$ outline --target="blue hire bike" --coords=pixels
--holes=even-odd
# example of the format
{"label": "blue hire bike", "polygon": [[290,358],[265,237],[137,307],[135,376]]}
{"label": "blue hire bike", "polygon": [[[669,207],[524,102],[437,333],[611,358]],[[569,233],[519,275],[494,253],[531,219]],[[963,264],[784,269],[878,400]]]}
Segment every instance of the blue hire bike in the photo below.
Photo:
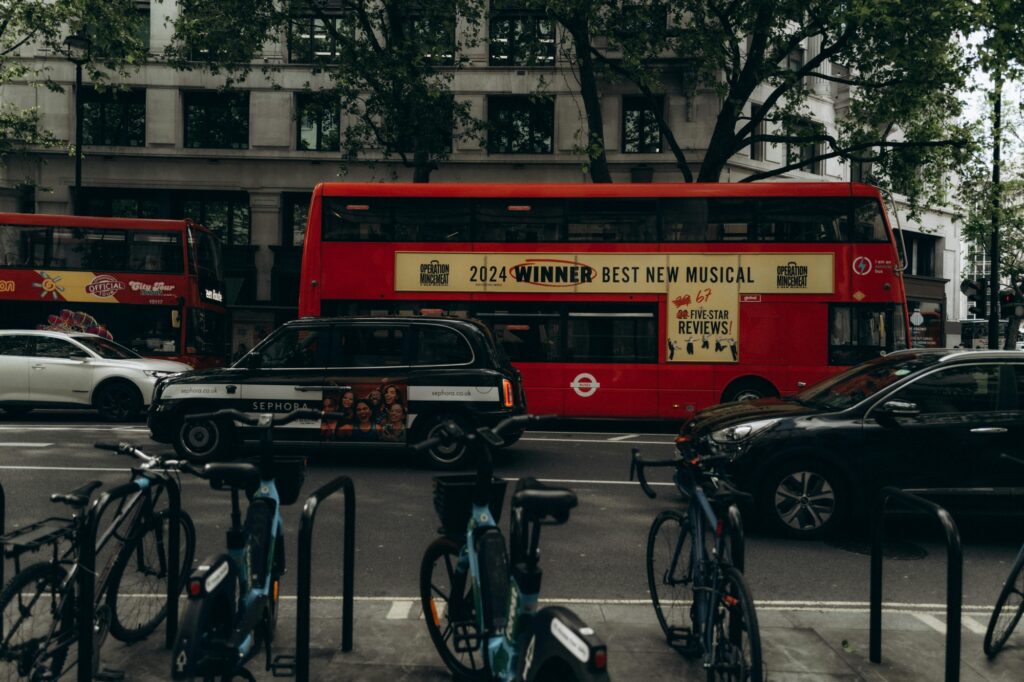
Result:
{"label": "blue hire bike", "polygon": [[607,647],[591,628],[565,607],[538,608],[542,572],[539,566],[539,541],[541,525],[564,525],[578,499],[569,489],[547,486],[530,477],[518,480],[512,497],[509,548],[497,525],[507,481],[493,478],[492,449],[504,445],[503,433],[518,433],[538,417],[523,415],[506,419],[493,428],[481,427],[467,433],[451,420],[434,430],[435,437],[413,446],[418,451],[439,445],[461,443],[476,451],[478,466],[476,475],[435,477],[434,504],[441,519],[443,535],[428,546],[421,564],[420,585],[422,605],[429,634],[444,662],[456,677],[463,680],[538,681],[607,680]]}
{"label": "blue hire bike", "polygon": [[[283,415],[261,414],[255,416],[225,408],[214,413],[188,415],[185,420],[229,419],[257,428],[260,435],[259,465],[235,462],[206,464],[199,475],[208,480],[214,490],[229,490],[231,494],[231,521],[227,536],[227,551],[209,558],[193,572],[186,584],[188,599],[173,652],[171,671],[174,680],[215,679],[229,680],[236,676],[255,680],[244,666],[263,649],[266,654],[266,669],[278,674],[294,674],[294,661],[287,657],[276,663],[272,656],[272,644],[275,632],[280,579],[284,571],[284,544],[280,506],[295,501],[282,498],[276,479],[279,472],[272,453],[272,428],[300,419],[321,420],[322,412],[309,409],[298,409]],[[239,493],[243,489],[251,496],[244,524],[241,519]]]}

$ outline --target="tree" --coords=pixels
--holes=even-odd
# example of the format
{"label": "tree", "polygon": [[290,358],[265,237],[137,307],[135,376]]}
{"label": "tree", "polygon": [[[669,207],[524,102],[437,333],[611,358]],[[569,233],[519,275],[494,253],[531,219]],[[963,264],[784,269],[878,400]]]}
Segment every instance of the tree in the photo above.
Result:
{"label": "tree", "polygon": [[[265,45],[283,40],[301,24],[324,32],[323,53],[313,58],[313,73],[327,75],[331,86],[314,90],[321,101],[338,101],[347,121],[342,138],[343,157],[348,163],[365,157],[368,151],[377,150],[384,159],[397,157],[403,165],[412,169],[415,182],[428,182],[431,173],[449,154],[454,140],[477,138],[483,125],[471,115],[469,103],[456,101],[450,88],[455,72],[469,60],[457,47],[476,44],[482,0],[293,0],[285,5],[276,0],[188,0],[182,4],[181,18],[175,23],[175,43],[169,52],[174,63],[183,68],[203,68],[228,74],[233,79],[245,79]],[[265,66],[264,71],[272,76],[274,69]]]}
{"label": "tree", "polygon": [[[63,42],[66,36],[78,32],[88,35],[93,44],[92,53],[95,57],[85,67],[93,83],[104,84],[112,73],[125,74],[144,60],[146,50],[139,36],[142,18],[135,10],[134,0],[7,0],[0,4],[0,87],[30,81],[60,92],[62,87],[52,80],[49,66],[44,62],[36,62],[22,52],[33,47],[43,48],[57,54],[64,53]],[[33,145],[56,146],[62,142],[42,127],[40,113],[36,108],[23,108],[7,102],[0,104],[0,164],[12,154],[24,151]]]}
{"label": "tree", "polygon": [[[564,26],[577,55],[589,54],[604,73],[636,88],[647,99],[685,181],[717,182],[731,158],[757,144],[785,145],[791,151],[785,164],[750,176],[745,180],[758,180],[836,158],[875,163],[875,176],[917,197],[923,190],[944,186],[936,182],[966,138],[954,122],[960,106],[956,91],[964,84],[963,53],[956,38],[967,12],[961,0],[909,0],[897,4],[875,0],[659,0],[594,3],[586,32],[565,19],[586,0],[530,0],[548,7],[549,14]],[[681,141],[657,101],[664,92],[717,95],[718,109],[709,140]],[[811,80],[850,92],[846,116],[829,128],[811,118]],[[608,36],[610,48],[597,46],[591,36]],[[685,149],[705,148],[702,156],[692,157]],[[807,42],[814,42],[818,49],[802,52]],[[589,108],[594,98],[583,98]]]}

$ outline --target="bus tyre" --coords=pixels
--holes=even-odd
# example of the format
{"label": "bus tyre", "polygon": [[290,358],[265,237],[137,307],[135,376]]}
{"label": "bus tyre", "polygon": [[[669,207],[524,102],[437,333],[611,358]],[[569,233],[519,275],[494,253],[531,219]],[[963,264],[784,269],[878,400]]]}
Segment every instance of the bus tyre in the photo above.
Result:
{"label": "bus tyre", "polygon": [[[463,442],[447,444],[439,444],[426,451],[428,465],[432,468],[438,470],[455,470],[464,468],[470,464],[470,452]],[[440,425],[449,420],[455,421],[462,430],[467,431],[473,427],[465,418],[453,415],[430,416],[419,432],[419,437],[415,440],[419,441],[431,438],[437,435]]]}
{"label": "bus tyre", "polygon": [[94,395],[94,405],[103,419],[113,422],[122,422],[132,420],[137,418],[143,405],[142,396],[136,387],[129,382],[121,381],[116,381],[101,385]]}
{"label": "bus tyre", "polygon": [[726,387],[721,397],[722,402],[746,401],[769,397],[778,397],[778,392],[772,384],[764,380],[755,378],[748,378],[734,381]]}
{"label": "bus tyre", "polygon": [[755,500],[760,512],[758,516],[766,522],[773,531],[793,539],[820,539],[833,535],[849,516],[852,500],[851,489],[844,476],[832,466],[810,457],[795,457],[773,467],[763,479]]}
{"label": "bus tyre", "polygon": [[[230,421],[211,419],[206,419],[188,422],[183,419],[173,443],[173,447],[179,456],[190,461],[202,463],[216,461],[232,445],[234,427]],[[207,409],[197,409],[192,412],[205,412]]]}

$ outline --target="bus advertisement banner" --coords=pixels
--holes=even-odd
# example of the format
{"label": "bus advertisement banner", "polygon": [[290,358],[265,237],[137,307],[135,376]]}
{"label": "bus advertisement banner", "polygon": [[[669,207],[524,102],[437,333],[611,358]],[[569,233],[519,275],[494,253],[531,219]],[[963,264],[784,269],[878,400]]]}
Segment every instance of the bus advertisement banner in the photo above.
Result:
{"label": "bus advertisement banner", "polygon": [[70,302],[115,303],[175,305],[184,293],[182,289],[182,277],[178,276],[132,274],[122,273],[114,274],[83,271],[8,269],[0,279],[0,299],[19,300],[33,300],[40,299]]}
{"label": "bus advertisement banner", "polygon": [[834,292],[834,254],[782,253],[758,254],[716,253],[660,254],[553,253],[397,252],[395,256],[395,291],[408,292],[519,293],[560,290],[570,293],[648,293],[665,295],[668,315],[666,358],[671,363],[739,362],[739,304],[741,294],[830,294]]}

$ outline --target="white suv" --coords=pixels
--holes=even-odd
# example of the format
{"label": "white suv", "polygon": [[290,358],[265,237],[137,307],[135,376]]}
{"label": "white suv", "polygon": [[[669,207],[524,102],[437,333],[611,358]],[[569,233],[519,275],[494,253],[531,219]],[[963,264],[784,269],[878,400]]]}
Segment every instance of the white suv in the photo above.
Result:
{"label": "white suv", "polygon": [[97,409],[104,418],[114,422],[135,419],[144,407],[150,404],[157,379],[192,369],[188,365],[178,362],[144,358],[128,348],[93,334],[27,330],[2,330],[0,334],[0,408],[13,417],[22,415],[37,407],[91,407]]}

